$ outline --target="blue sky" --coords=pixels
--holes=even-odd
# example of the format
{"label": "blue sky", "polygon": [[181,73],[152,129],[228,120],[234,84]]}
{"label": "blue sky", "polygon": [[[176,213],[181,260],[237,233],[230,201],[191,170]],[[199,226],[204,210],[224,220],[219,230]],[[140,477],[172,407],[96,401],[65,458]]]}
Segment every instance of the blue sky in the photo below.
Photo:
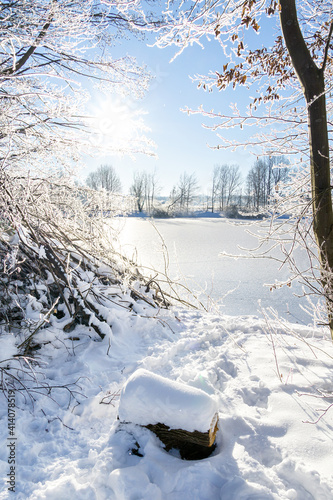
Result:
{"label": "blue sky", "polygon": [[[156,143],[158,159],[141,155],[136,157],[135,161],[126,156],[122,157],[112,156],[89,159],[82,174],[82,178],[101,164],[109,163],[115,167],[122,181],[124,193],[128,192],[134,172],[144,170],[150,173],[156,170],[162,194],[168,195],[184,171],[196,174],[202,193],[208,193],[214,164],[239,164],[244,180],[249,169],[256,159],[256,151],[238,149],[234,152],[227,150],[215,150],[208,147],[218,145],[218,139],[214,133],[201,127],[203,123],[209,124],[208,120],[199,114],[189,116],[180,109],[187,107],[195,110],[202,104],[205,110],[229,111],[231,102],[245,104],[248,91],[244,89],[228,89],[222,92],[215,90],[209,93],[197,88],[197,83],[190,80],[196,74],[207,74],[211,70],[218,70],[227,62],[221,48],[216,40],[206,41],[204,50],[197,45],[188,48],[170,64],[170,60],[175,53],[175,48],[161,49],[146,46],[145,42],[133,40],[117,48],[117,52],[136,56],[140,63],[145,63],[156,77],[145,97],[138,102],[128,99],[129,109],[144,109],[147,113],[144,120],[151,130],[147,135]],[[240,139],[249,133],[248,129],[242,130],[238,128],[230,131],[230,138]],[[256,39],[259,46],[267,41],[267,34]]]}

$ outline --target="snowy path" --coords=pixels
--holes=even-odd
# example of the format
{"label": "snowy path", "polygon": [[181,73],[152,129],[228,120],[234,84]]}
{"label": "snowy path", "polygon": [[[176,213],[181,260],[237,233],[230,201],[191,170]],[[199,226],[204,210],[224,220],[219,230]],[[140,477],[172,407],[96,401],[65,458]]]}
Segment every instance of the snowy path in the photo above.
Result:
{"label": "snowy path", "polygon": [[[272,499],[331,500],[333,488],[332,469],[332,447],[333,409],[316,424],[302,423],[318,419],[317,409],[327,407],[332,401],[322,401],[299,393],[314,393],[315,388],[332,391],[333,350],[329,339],[323,341],[321,332],[295,325],[294,330],[301,340],[286,334],[286,327],[278,326],[272,338],[264,321],[255,317],[216,316],[197,312],[177,311],[177,320],[171,312],[164,311],[158,319],[135,316],[115,309],[112,321],[112,338],[99,342],[84,339],[75,346],[57,331],[53,342],[43,347],[42,357],[49,362],[43,370],[48,382],[73,382],[80,378],[81,404],[68,406],[68,392],[54,389],[59,405],[45,397],[37,397],[34,413],[17,408],[17,481],[15,498],[34,500],[48,499],[117,500],[265,500]],[[149,431],[133,425],[122,425],[116,421],[119,390],[137,367],[201,388],[218,399],[220,419],[217,448],[211,457],[201,461],[182,461],[175,455],[165,452],[156,437]],[[4,478],[8,471],[6,447],[1,446],[0,471]],[[110,404],[99,404],[108,391],[115,396]],[[1,499],[14,497],[5,487],[0,494]],[[1,426],[1,441],[6,442],[7,426]],[[6,420],[6,410],[2,404],[1,417]],[[308,347],[302,340],[307,337],[313,348]],[[277,376],[277,365],[282,376],[282,383]],[[272,340],[278,357],[276,365]],[[88,328],[83,326],[82,334],[87,334]]]}

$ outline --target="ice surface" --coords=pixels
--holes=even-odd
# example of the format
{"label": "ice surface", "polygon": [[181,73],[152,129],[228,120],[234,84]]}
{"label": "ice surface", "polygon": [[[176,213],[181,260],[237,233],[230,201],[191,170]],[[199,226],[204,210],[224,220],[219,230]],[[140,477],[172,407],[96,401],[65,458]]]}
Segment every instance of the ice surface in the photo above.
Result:
{"label": "ice surface", "polygon": [[[225,219],[184,219],[156,220],[151,224],[147,219],[129,218],[121,222],[124,226],[120,235],[123,251],[127,252],[129,257],[137,256],[142,265],[164,272],[166,261],[168,265],[168,274],[170,278],[180,281],[196,291],[204,290],[207,295],[216,301],[222,301],[223,313],[233,315],[258,314],[258,299],[263,307],[273,306],[281,315],[295,321],[308,323],[310,318],[300,307],[300,301],[293,294],[302,295],[302,288],[294,283],[292,289],[286,287],[272,291],[264,284],[287,280],[289,271],[287,267],[272,259],[253,259],[240,258],[236,260],[222,256],[223,252],[229,255],[247,254],[244,249],[257,248],[258,240],[249,231],[256,233],[263,230],[267,222],[257,221],[251,224],[238,221],[231,222]],[[298,264],[302,268],[303,257],[299,256]],[[284,259],[276,249],[276,257]],[[167,248],[167,258],[163,253]],[[162,237],[157,233],[155,226]]]}
{"label": "ice surface", "polygon": [[138,369],[128,380],[121,393],[119,408],[119,419],[124,422],[132,422],[141,425],[163,423],[173,429],[182,429],[191,432],[195,430],[202,432],[208,432],[214,416],[218,409],[216,401],[203,390],[174,381],[168,379],[143,369]]}

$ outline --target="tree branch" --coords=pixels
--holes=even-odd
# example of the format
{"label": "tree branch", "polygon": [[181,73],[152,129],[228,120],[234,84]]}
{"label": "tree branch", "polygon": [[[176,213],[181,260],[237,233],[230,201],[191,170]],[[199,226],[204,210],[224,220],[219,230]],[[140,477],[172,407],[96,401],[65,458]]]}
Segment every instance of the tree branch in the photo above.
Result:
{"label": "tree branch", "polygon": [[35,40],[33,45],[29,48],[13,67],[5,69],[2,73],[4,75],[11,75],[15,73],[21,69],[32,55],[45,37],[48,30],[51,24],[53,19],[53,17],[51,14],[48,21],[44,25],[41,31]]}
{"label": "tree branch", "polygon": [[321,70],[322,70],[323,73],[325,70],[326,65],[328,56],[328,52],[330,43],[332,37],[333,29],[333,19],[330,26],[330,29],[326,45],[325,47],[324,58]]}
{"label": "tree branch", "polygon": [[318,95],[316,82],[316,78],[309,77],[309,75],[315,75],[322,71],[317,66],[313,59],[307,46],[302,33],[298,22],[296,6],[295,0],[279,0],[280,8],[280,19],[283,36],[295,70],[302,87],[307,103],[311,102],[315,95]]}

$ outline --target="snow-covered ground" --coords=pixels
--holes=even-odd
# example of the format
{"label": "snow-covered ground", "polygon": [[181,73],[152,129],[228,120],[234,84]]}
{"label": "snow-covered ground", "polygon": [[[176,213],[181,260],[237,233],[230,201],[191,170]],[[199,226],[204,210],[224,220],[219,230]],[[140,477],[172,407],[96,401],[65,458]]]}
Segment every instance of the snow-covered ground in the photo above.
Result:
{"label": "snow-covered ground", "polygon": [[[35,388],[47,383],[54,387],[48,396],[34,392],[34,404],[16,391],[15,436],[9,437],[7,401],[1,393],[0,468],[3,483],[0,498],[64,500],[219,500],[266,500],[270,499],[329,500],[333,499],[332,456],[333,407],[332,390],[333,347],[327,330],[270,321],[254,316],[228,316],[181,309],[158,310],[138,300],[133,311],[123,308],[120,302],[110,304],[108,319],[111,329],[102,341],[87,326],[78,326],[69,336],[61,328],[61,321],[38,333],[43,346],[35,355],[42,362],[35,370]],[[149,430],[133,424],[124,424],[117,420],[120,390],[137,368],[143,368],[158,375],[204,390],[217,401],[220,421],[216,449],[210,457],[199,461],[183,461],[174,453],[166,452],[157,438]],[[1,359],[7,359],[16,353],[14,336],[2,335],[0,339]],[[14,443],[15,462],[15,494],[8,490],[10,443]],[[193,416],[184,402],[184,409],[190,422]]]}

